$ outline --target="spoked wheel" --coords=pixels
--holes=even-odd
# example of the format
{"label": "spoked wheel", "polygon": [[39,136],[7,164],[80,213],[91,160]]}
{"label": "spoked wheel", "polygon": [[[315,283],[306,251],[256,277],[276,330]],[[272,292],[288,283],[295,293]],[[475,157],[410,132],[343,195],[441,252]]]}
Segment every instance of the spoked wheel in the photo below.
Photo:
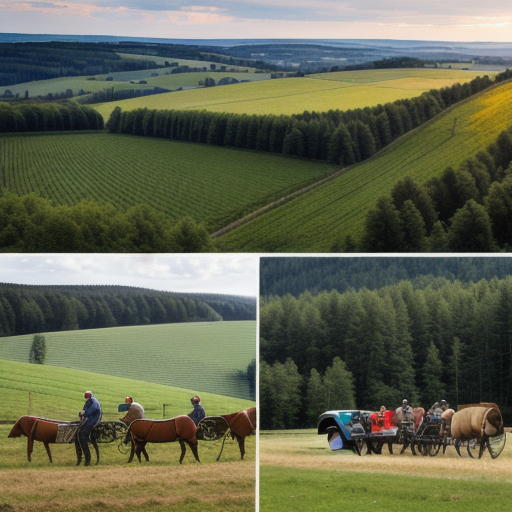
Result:
{"label": "spoked wheel", "polygon": [[480,459],[482,456],[483,452],[485,448],[485,442],[483,443],[475,438],[473,438],[467,442],[467,450],[470,457],[476,459],[476,458]]}
{"label": "spoked wheel", "polygon": [[501,454],[505,447],[506,443],[506,433],[496,436],[490,437],[486,440],[486,444],[488,448],[490,454],[493,459],[496,459]]}
{"label": "spoked wheel", "polygon": [[358,455],[363,456],[368,454],[370,450],[368,443],[363,439],[358,439],[354,440],[354,445],[355,451]]}
{"label": "spoked wheel", "polygon": [[433,438],[435,439],[430,439],[428,443],[426,448],[428,453],[428,455],[433,457],[437,455],[439,452],[442,444],[442,438]]}

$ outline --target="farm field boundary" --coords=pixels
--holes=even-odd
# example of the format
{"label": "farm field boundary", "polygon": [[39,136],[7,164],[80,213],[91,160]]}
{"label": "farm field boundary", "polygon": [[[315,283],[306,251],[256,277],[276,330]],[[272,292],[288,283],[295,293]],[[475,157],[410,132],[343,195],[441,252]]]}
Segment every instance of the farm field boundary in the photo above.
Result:
{"label": "farm field boundary", "polygon": [[335,243],[340,243],[349,234],[356,239],[360,237],[366,214],[374,205],[379,197],[389,193],[398,180],[408,175],[420,184],[426,183],[430,178],[440,175],[447,166],[455,167],[493,142],[501,132],[512,124],[512,83],[508,82],[492,88],[448,109],[424,125],[401,137],[368,160],[354,166],[334,180],[277,208],[218,238],[215,243],[220,250],[239,252],[329,252]]}
{"label": "farm field boundary", "polygon": [[[166,324],[44,333],[47,349],[46,365],[77,369],[149,382],[191,389],[196,393],[205,391],[218,394],[246,399],[250,399],[251,394],[245,373],[250,362],[256,358],[256,330],[254,321]],[[0,358],[27,363],[33,335],[0,338]]]}

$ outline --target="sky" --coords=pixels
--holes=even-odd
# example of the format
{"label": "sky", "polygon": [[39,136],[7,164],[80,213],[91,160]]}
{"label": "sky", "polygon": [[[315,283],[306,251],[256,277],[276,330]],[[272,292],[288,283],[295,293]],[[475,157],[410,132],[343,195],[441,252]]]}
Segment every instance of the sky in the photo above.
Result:
{"label": "sky", "polygon": [[147,288],[155,290],[194,293],[212,293],[256,297],[258,293],[258,258],[251,255],[226,254],[184,255],[151,254],[147,255],[87,254],[49,254],[25,255],[8,254],[0,256],[0,282],[13,284],[50,285],[62,284],[67,285],[122,285]]}
{"label": "sky", "polygon": [[122,36],[189,39],[289,38],[384,39],[458,41],[512,42],[512,2],[508,0],[356,0],[213,0],[52,0],[45,1],[0,0],[0,32],[39,34],[106,35]]}

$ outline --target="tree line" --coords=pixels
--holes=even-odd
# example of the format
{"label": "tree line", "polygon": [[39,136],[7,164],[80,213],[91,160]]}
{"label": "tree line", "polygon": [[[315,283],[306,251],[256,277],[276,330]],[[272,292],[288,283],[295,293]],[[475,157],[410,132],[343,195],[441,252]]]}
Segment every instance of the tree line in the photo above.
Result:
{"label": "tree line", "polygon": [[233,320],[255,320],[256,302],[254,298],[209,294],[193,294],[164,292],[140,288],[117,286],[37,286],[0,283],[0,336],[11,336],[44,332],[169,323]]}
{"label": "tree line", "polygon": [[405,177],[394,186],[390,195],[379,198],[375,207],[367,213],[364,231],[360,244],[356,243],[349,237],[344,242],[344,250],[366,252],[478,252],[510,251],[512,247],[512,127],[499,135],[495,142],[472,158],[465,160],[456,170],[448,166],[439,177],[434,177],[422,186],[409,177]]}
{"label": "tree line", "polygon": [[450,281],[477,282],[483,279],[488,280],[494,277],[502,279],[512,274],[512,258],[490,257],[416,257],[406,258],[398,256],[380,257],[360,257],[354,256],[349,258],[331,257],[260,257],[260,295],[265,298],[290,294],[295,297],[307,291],[315,295],[325,290],[335,290],[342,293],[352,289],[359,290],[363,287],[372,290],[395,284],[402,280],[422,282],[424,275],[440,277]]}
{"label": "tree line", "polygon": [[76,130],[99,130],[104,128],[103,118],[97,111],[87,106],[80,105],[72,101],[56,103],[40,103],[20,102],[12,103],[0,102],[0,133],[61,131]]}
{"label": "tree line", "polygon": [[[383,404],[388,408],[397,408],[405,397],[415,406],[430,407],[436,400],[445,399],[455,408],[459,404],[489,401],[498,403],[508,421],[512,418],[512,278],[482,280],[475,283],[452,282],[440,277],[422,276],[422,280],[401,282],[374,290],[323,291],[315,296],[306,291],[296,298],[292,296],[262,298],[260,302],[260,389],[262,428],[297,428],[314,425],[318,414],[328,409],[356,408],[378,410]],[[333,379],[344,384],[330,385]],[[281,416],[273,417],[279,409]]]}
{"label": "tree line", "polygon": [[8,43],[0,44],[0,86],[5,86],[38,80],[44,80],[68,76],[85,76],[157,68],[161,67],[154,62],[149,55],[147,60],[121,58],[117,53],[119,49],[111,44],[103,43],[68,42],[49,41],[45,42]]}
{"label": "tree line", "polygon": [[164,214],[143,203],[131,207],[124,211],[118,209],[111,204],[87,199],[73,205],[56,205],[50,200],[33,193],[20,196],[7,190],[1,190],[0,195],[0,252],[124,252],[128,253],[141,252],[178,252],[183,253],[210,252],[214,249],[210,236],[203,224],[199,224],[190,217],[185,217],[175,222]]}
{"label": "tree line", "polygon": [[388,104],[345,111],[333,110],[324,113],[310,112],[292,116],[278,115],[257,115],[216,113],[204,111],[155,110],[146,108],[123,112],[118,106],[113,111],[105,126],[109,132],[163,138],[182,141],[203,143],[221,146],[286,154],[294,156],[327,161],[344,166],[348,166],[368,158],[400,136],[428,121],[450,106],[512,76],[512,70],[496,75],[493,82],[488,76],[478,77],[470,82],[427,92],[413,99],[400,100]]}

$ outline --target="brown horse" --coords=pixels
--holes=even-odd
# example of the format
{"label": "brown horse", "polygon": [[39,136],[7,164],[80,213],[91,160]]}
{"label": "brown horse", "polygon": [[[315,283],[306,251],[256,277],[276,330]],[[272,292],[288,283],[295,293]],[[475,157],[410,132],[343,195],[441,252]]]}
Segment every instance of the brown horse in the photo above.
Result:
{"label": "brown horse", "polygon": [[200,462],[197,449],[198,444],[196,436],[197,427],[192,419],[185,415],[181,415],[174,418],[163,420],[138,419],[133,421],[129,427],[127,437],[131,438],[131,451],[128,463],[132,462],[135,453],[140,463],[141,461],[141,451],[144,455],[146,461],[149,461],[149,457],[145,448],[146,443],[160,443],[178,441],[181,447],[181,456],[179,460],[181,465],[186,452],[186,447],[185,442],[189,445],[196,460]]}
{"label": "brown horse", "polygon": [[245,453],[245,438],[253,433],[256,429],[257,418],[256,413],[256,407],[252,407],[238,412],[221,416],[227,423],[230,429],[230,434],[233,440],[236,439],[239,445],[242,461]]}
{"label": "brown horse", "polygon": [[[8,437],[12,438],[19,437],[23,435],[27,437],[27,459],[31,463],[31,455],[33,451],[34,441],[38,441],[43,442],[51,464],[53,462],[49,445],[55,443],[70,443],[74,441],[77,455],[77,465],[81,464],[82,452],[76,434],[76,429],[73,433],[73,427],[78,427],[80,422],[74,422],[46,419],[33,416],[22,416],[17,421],[9,433]],[[70,438],[66,440],[65,436],[59,435],[59,425],[67,427],[68,433],[72,434]],[[91,435],[91,442],[95,450],[97,458],[97,464],[99,461],[99,451],[95,439]]]}

